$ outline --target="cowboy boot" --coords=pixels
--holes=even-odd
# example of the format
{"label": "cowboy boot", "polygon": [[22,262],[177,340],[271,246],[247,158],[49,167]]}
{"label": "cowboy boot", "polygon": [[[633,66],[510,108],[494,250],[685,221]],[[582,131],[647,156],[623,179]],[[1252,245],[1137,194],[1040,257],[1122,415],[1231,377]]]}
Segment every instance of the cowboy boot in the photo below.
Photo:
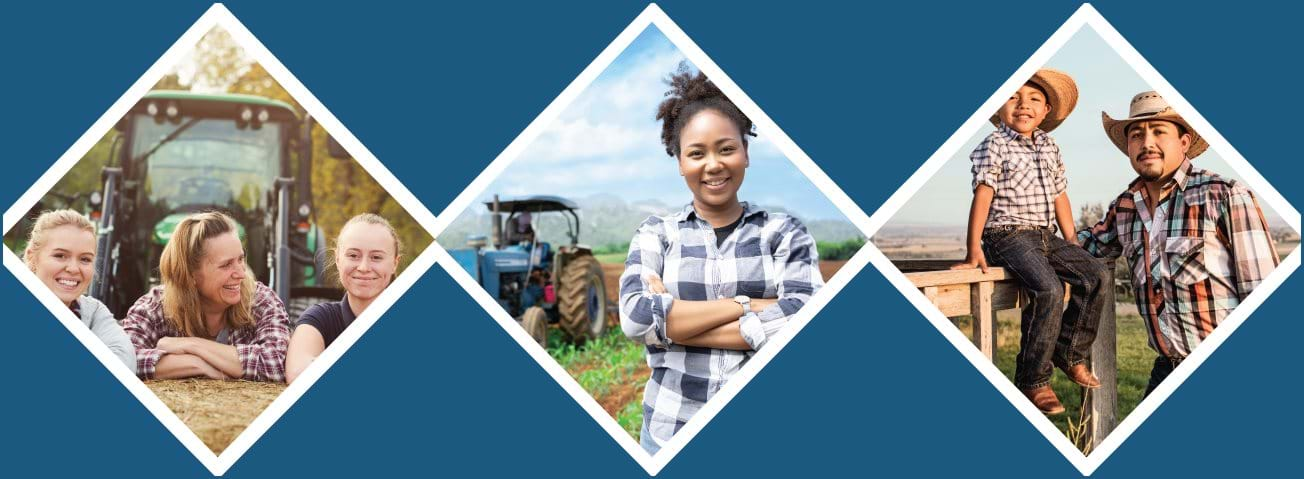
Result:
{"label": "cowboy boot", "polygon": [[1101,384],[1099,380],[1089,369],[1085,363],[1080,363],[1063,370],[1070,380],[1083,387],[1091,389],[1099,388]]}
{"label": "cowboy boot", "polygon": [[1064,413],[1065,409],[1061,403],[1053,390],[1048,384],[1041,387],[1029,390],[1021,390],[1026,397],[1042,412],[1047,415],[1055,415]]}

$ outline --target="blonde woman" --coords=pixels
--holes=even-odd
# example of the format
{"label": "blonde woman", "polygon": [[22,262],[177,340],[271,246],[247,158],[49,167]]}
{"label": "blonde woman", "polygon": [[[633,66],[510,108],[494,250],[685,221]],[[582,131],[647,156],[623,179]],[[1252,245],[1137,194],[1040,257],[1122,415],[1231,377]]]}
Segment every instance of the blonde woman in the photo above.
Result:
{"label": "blonde woman", "polygon": [[284,382],[284,363],[289,334],[289,321],[283,303],[269,287],[254,280],[245,262],[245,254],[234,220],[218,211],[191,215],[179,222],[161,255],[159,267],[162,284],[151,289],[133,305],[124,321],[124,328],[136,347],[137,375],[143,379],[164,379],[198,377]]}
{"label": "blonde woman", "polygon": [[296,328],[290,342],[286,361],[287,379],[290,383],[345,330],[380,294],[392,281],[397,271],[401,245],[396,232],[386,219],[374,214],[366,213],[351,218],[341,230],[335,242],[335,248],[332,258],[337,275],[346,292],[341,301],[317,304],[306,310],[296,322]]}
{"label": "blonde woman", "polygon": [[131,342],[106,306],[96,299],[84,295],[93,277],[96,252],[96,229],[91,221],[76,211],[66,209],[44,212],[38,217],[30,234],[23,256],[27,266],[47,288],[51,290],[130,370],[135,371],[135,350]]}

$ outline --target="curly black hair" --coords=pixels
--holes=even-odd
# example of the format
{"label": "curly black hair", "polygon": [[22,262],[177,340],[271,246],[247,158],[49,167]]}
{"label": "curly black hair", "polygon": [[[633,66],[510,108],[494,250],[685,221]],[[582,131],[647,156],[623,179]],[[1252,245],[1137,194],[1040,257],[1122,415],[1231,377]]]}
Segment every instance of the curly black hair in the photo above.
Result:
{"label": "curly black hair", "polygon": [[659,104],[655,120],[662,121],[662,141],[669,156],[678,157],[681,131],[687,121],[701,111],[709,109],[714,110],[730,118],[739,129],[744,146],[747,144],[747,136],[756,136],[753,122],[712,82],[702,72],[692,73],[686,63],[681,62],[677,70],[667,79],[670,89],[664,94],[667,98]]}

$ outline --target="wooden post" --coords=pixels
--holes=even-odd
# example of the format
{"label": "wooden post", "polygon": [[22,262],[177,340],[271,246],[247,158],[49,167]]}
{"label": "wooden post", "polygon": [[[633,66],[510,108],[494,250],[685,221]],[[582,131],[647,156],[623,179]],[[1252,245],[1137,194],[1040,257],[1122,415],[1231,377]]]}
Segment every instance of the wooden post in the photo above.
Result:
{"label": "wooden post", "polygon": [[1114,284],[1114,260],[1101,260],[1102,264],[1107,270],[1101,285],[1105,305],[1103,309],[1095,342],[1092,347],[1091,358],[1091,368],[1102,384],[1100,388],[1091,391],[1087,404],[1090,416],[1086,427],[1092,452],[1118,424],[1117,352],[1116,312]]}
{"label": "wooden post", "polygon": [[994,285],[993,281],[982,281],[970,285],[970,295],[971,315],[973,319],[973,325],[972,337],[975,344],[988,360],[993,360],[996,352],[996,325],[995,312],[992,305],[992,298]]}

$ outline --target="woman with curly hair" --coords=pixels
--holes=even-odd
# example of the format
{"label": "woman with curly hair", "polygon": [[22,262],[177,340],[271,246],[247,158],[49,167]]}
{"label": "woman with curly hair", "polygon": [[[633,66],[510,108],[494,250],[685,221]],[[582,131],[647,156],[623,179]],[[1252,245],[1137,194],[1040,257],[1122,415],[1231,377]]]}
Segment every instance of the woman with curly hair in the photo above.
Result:
{"label": "woman with curly hair", "polygon": [[193,214],[179,222],[161,255],[159,269],[162,284],[151,289],[131,307],[122,325],[136,347],[137,375],[143,379],[163,379],[197,377],[278,382],[285,381],[284,365],[289,333],[289,320],[283,303],[273,290],[254,279],[245,262],[245,252],[234,220],[219,211]]}
{"label": "woman with curly hair", "polygon": [[669,79],[670,88],[655,117],[662,122],[662,141],[668,155],[675,158],[693,200],[680,211],[666,216],[652,216],[642,223],[631,242],[620,288],[620,313],[622,329],[629,338],[646,345],[648,363],[653,372],[644,392],[641,446],[654,455],[768,340],[779,334],[788,321],[822,285],[815,242],[798,220],[786,214],[769,212],[737,198],[749,164],[748,137],[754,135],[752,122],[701,72],[692,73],[683,65]]}

